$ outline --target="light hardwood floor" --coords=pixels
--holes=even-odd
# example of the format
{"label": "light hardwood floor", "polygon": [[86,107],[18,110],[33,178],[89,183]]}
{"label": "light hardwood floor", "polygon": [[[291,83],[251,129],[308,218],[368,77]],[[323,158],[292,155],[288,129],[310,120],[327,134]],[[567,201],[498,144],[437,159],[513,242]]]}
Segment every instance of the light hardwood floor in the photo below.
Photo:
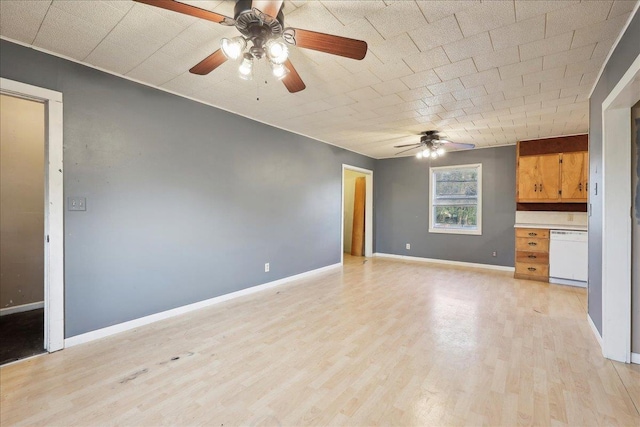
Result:
{"label": "light hardwood floor", "polygon": [[363,259],[346,256],[344,268],[90,343],[0,368],[0,424],[5,425],[209,425],[213,426],[398,425],[573,425],[639,425],[640,366],[615,363],[603,358],[586,320],[586,290],[513,279],[510,273],[375,258],[363,263]]}

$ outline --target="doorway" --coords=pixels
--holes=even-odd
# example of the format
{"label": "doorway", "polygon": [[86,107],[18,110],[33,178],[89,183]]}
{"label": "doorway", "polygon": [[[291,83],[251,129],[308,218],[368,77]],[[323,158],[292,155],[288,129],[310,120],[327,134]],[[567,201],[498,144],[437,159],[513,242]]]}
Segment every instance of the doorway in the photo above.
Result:
{"label": "doorway", "polygon": [[60,350],[64,347],[63,216],[62,122],[62,93],[0,78],[0,91],[2,130],[0,169],[2,190],[0,212],[2,223],[0,236],[1,256],[0,317],[3,339],[0,349],[0,364],[8,363],[39,353]]}
{"label": "doorway", "polygon": [[342,177],[342,197],[341,262],[344,262],[344,253],[360,256],[371,257],[373,253],[373,171],[353,166],[343,164]]}

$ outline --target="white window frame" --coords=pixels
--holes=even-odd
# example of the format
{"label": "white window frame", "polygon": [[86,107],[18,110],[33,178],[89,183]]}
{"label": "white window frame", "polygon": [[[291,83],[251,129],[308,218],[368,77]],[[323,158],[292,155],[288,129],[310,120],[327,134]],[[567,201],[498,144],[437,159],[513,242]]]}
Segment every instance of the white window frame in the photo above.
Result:
{"label": "white window frame", "polygon": [[[482,163],[477,163],[475,164],[469,164],[433,167],[429,167],[429,232],[432,233],[455,234],[472,235],[482,235]],[[436,181],[434,178],[435,173],[443,170],[462,169],[469,169],[472,168],[478,168],[478,193],[477,216],[477,229],[473,230],[467,229],[460,229],[440,228],[434,226],[435,217],[433,214],[433,198],[435,194],[435,185]]]}

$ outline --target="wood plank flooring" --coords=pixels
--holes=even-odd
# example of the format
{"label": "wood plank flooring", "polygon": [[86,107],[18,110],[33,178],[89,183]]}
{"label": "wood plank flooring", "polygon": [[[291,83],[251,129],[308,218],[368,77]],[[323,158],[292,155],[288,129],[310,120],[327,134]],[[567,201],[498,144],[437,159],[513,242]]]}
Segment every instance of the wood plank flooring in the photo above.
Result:
{"label": "wood plank flooring", "polygon": [[544,425],[563,426],[612,425],[639,426],[638,398],[640,366],[615,363],[603,358],[586,320],[586,290],[513,279],[510,273],[375,258],[363,263],[363,259],[346,256],[343,268],[80,346],[0,368],[0,424],[5,425],[209,425],[213,426],[402,425]]}

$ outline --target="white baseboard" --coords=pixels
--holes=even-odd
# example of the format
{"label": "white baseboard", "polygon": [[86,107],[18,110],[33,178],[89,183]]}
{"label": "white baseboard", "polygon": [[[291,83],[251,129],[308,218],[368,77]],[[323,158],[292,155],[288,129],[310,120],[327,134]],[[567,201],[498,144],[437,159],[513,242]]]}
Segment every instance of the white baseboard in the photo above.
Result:
{"label": "white baseboard", "polygon": [[549,283],[556,284],[571,286],[585,288],[587,288],[587,282],[583,281],[579,281],[575,280],[565,279],[550,277],[549,279]]}
{"label": "white baseboard", "polygon": [[0,309],[0,316],[3,316],[23,312],[44,308],[44,301],[39,301],[41,302],[36,302],[32,303],[9,307]]}
{"label": "white baseboard", "polygon": [[241,290],[209,299],[190,304],[154,314],[118,324],[71,337],[64,340],[65,348],[74,346],[92,341],[143,326],[152,323],[187,313],[243,296],[248,295],[281,285],[286,283],[322,273],[342,266],[342,264],[338,263],[313,270]]}
{"label": "white baseboard", "polygon": [[633,353],[632,351],[631,356],[631,363],[636,364],[640,364],[640,354],[638,353]]}
{"label": "white baseboard", "polygon": [[467,262],[455,261],[427,258],[408,256],[392,254],[382,253],[374,253],[374,256],[381,257],[405,260],[412,261],[417,261],[422,262],[443,264],[448,265],[470,267],[502,271],[515,272],[515,267],[493,265]]}
{"label": "white baseboard", "polygon": [[602,349],[603,341],[602,343],[602,338],[595,325],[593,321],[590,316],[590,315],[587,314],[587,319],[590,326],[594,334],[594,335],[600,346]]}

